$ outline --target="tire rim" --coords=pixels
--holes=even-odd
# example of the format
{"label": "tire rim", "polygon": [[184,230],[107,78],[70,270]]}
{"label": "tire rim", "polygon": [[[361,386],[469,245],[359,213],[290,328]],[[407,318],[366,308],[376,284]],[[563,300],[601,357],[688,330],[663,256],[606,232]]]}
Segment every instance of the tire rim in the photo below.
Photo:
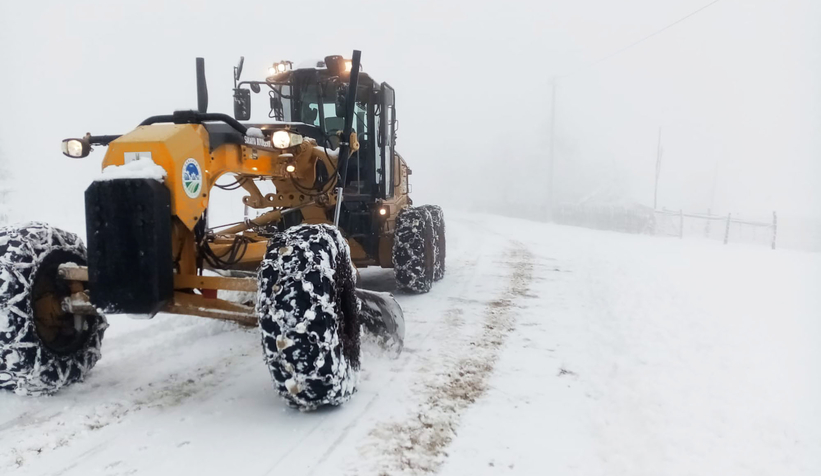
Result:
{"label": "tire rim", "polygon": [[89,320],[94,317],[71,314],[62,309],[62,301],[71,296],[72,290],[68,283],[58,277],[58,265],[69,262],[85,262],[66,252],[58,251],[48,255],[38,268],[35,274],[32,286],[31,299],[31,306],[36,333],[45,347],[57,354],[64,355],[73,353],[82,348],[89,335],[90,324]]}

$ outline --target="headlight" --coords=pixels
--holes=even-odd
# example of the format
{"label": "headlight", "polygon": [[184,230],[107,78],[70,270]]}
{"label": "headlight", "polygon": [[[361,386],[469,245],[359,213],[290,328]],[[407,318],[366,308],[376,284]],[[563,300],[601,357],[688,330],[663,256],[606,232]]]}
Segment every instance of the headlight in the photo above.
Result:
{"label": "headlight", "polygon": [[352,61],[350,60],[346,60],[345,63],[345,71],[347,72],[351,72],[352,68]]}
{"label": "headlight", "polygon": [[82,158],[88,156],[91,149],[87,141],[80,139],[66,139],[62,141],[61,148],[64,155],[73,158]]}
{"label": "headlight", "polygon": [[272,143],[275,148],[284,149],[298,145],[303,142],[303,138],[301,135],[281,130],[273,133],[272,138]]}

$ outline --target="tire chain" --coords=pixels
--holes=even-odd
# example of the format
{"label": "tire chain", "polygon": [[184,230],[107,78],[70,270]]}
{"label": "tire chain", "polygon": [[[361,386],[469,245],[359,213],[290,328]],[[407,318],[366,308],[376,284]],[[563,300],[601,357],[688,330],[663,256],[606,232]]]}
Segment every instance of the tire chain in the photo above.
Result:
{"label": "tire chain", "polygon": [[36,331],[31,294],[34,280],[40,266],[51,253],[61,251],[75,257],[84,265],[86,258],[86,248],[77,235],[51,227],[45,223],[32,222],[27,224],[0,228],[0,389],[11,390],[20,395],[38,395],[51,394],[63,387],[81,380],[101,357],[100,349],[103,336],[108,324],[104,316],[95,316],[86,322],[91,324],[86,330],[88,337],[77,351],[64,355],[56,354],[44,346]]}
{"label": "tire chain", "polygon": [[446,243],[445,236],[445,225],[442,207],[435,205],[424,205],[420,207],[428,210],[431,215],[434,240],[434,252],[436,257],[434,267],[434,281],[439,281],[444,277],[445,271]]}
{"label": "tire chain", "polygon": [[[259,287],[256,308],[260,325],[264,355],[277,391],[291,406],[304,410],[313,410],[324,405],[339,405],[350,399],[356,389],[359,365],[359,329],[357,318],[359,303],[354,293],[356,272],[350,259],[349,247],[337,228],[327,225],[298,225],[275,235],[270,242],[258,273]],[[355,329],[352,336],[346,338],[347,325]]]}
{"label": "tire chain", "polygon": [[398,215],[396,221],[395,236],[392,256],[397,287],[400,289],[416,293],[426,293],[430,291],[433,279],[429,279],[425,267],[425,230],[432,231],[433,223],[430,211],[422,207],[414,208],[409,207],[402,210]]}

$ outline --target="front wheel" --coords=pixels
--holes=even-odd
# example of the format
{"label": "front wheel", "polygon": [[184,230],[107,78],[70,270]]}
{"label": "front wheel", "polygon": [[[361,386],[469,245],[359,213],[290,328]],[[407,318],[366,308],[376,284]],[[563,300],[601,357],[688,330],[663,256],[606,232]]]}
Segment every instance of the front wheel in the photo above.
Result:
{"label": "front wheel", "polygon": [[63,387],[81,380],[99,361],[101,342],[108,324],[104,316],[70,314],[62,310],[62,301],[73,293],[67,282],[57,277],[60,264],[72,263],[83,266],[86,262],[86,249],[77,235],[54,228],[42,223],[30,223],[25,225],[0,228],[0,388],[24,395],[40,395],[53,393]]}
{"label": "front wheel", "polygon": [[358,377],[360,343],[359,339],[358,302],[355,293],[355,274],[347,243],[336,228],[328,225],[298,225],[275,235],[271,240],[259,270],[256,311],[258,316],[265,358],[277,391],[289,404],[302,410],[312,410],[325,405],[339,405],[349,400],[355,391]]}
{"label": "front wheel", "polygon": [[400,211],[396,219],[392,257],[396,284],[398,289],[413,293],[426,293],[430,291],[434,279],[436,255],[433,223],[431,213],[423,207],[407,207]]}
{"label": "front wheel", "polygon": [[446,245],[445,223],[443,211],[441,207],[437,205],[424,205],[419,208],[426,209],[431,215],[433,228],[434,242],[434,249],[436,258],[434,264],[434,280],[439,281],[444,277],[445,271]]}

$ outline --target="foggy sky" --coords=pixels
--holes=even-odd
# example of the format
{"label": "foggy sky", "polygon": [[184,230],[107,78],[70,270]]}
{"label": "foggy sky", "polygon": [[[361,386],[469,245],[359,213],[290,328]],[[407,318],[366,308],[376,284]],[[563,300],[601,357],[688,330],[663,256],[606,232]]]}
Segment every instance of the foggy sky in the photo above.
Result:
{"label": "foggy sky", "polygon": [[[538,208],[546,192],[551,103],[551,77],[557,77],[555,175],[557,201],[601,200],[652,205],[658,131],[662,128],[663,161],[658,206],[767,216],[772,210],[817,216],[821,195],[821,28],[821,1],[723,0],[664,32],[594,67],[587,66],[705,5],[709,0],[550,1],[282,2],[212,1],[172,2],[145,0],[132,2],[94,1],[0,2],[0,154],[15,177],[18,218],[47,220],[57,225],[83,219],[82,192],[98,172],[104,147],[83,160],[70,160],[59,152],[60,139],[82,135],[126,133],[148,116],[196,107],[194,57],[206,57],[211,111],[231,113],[231,69],[240,55],[246,56],[244,79],[263,78],[271,62],[287,59],[296,62],[361,49],[364,70],[397,89],[398,148],[413,169],[413,195],[417,203],[440,203],[448,207],[518,212]],[[256,101],[255,119],[265,116]]]}

